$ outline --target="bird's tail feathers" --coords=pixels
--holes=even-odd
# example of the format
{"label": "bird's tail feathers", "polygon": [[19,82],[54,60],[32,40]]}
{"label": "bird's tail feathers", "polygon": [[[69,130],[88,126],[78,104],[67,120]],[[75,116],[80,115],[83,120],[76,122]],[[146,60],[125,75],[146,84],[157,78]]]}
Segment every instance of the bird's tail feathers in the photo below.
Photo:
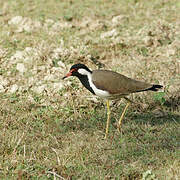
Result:
{"label": "bird's tail feathers", "polygon": [[162,85],[152,85],[152,87],[147,89],[148,90],[144,90],[146,91],[150,90],[153,91],[157,91],[163,87]]}
{"label": "bird's tail feathers", "polygon": [[153,86],[147,89],[139,90],[135,92],[137,92],[150,91],[157,91],[163,87],[162,85],[151,85]]}

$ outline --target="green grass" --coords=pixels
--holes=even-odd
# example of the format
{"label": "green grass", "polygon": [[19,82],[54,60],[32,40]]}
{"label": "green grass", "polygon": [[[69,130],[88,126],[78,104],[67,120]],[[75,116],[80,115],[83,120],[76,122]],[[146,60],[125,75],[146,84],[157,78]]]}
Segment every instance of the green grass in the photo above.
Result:
{"label": "green grass", "polygon": [[[10,0],[6,2],[0,2],[2,9],[0,19],[0,84],[6,89],[0,93],[0,179],[53,179],[57,178],[72,179],[151,179],[180,179],[180,173],[180,102],[180,96],[179,89],[180,85],[179,52],[180,35],[179,31],[180,7],[178,1],[147,1],[143,0],[125,1],[121,0],[109,1],[90,0],[64,1],[51,0],[25,1],[16,1]],[[163,92],[138,93],[129,97],[136,103],[130,106],[123,122],[122,129],[119,134],[116,127],[121,113],[125,105],[126,101],[116,101],[111,103],[111,121],[108,139],[104,139],[106,120],[106,113],[105,102],[99,99],[92,99],[91,95],[83,88],[77,79],[69,78],[63,82],[61,78],[68,71],[70,66],[77,62],[85,63],[92,69],[100,68],[111,69],[133,78],[164,85]],[[9,24],[10,20],[17,15],[26,18],[24,24]],[[102,34],[115,29],[117,33],[115,36],[101,38]],[[16,69],[17,63],[23,63],[27,71],[22,74]],[[60,81],[64,87],[54,90],[53,86]],[[18,86],[18,91],[10,93],[11,88],[14,83]],[[34,88],[45,86],[41,93],[37,93]],[[114,23],[112,19],[117,16],[121,16],[119,22]],[[24,58],[14,56],[18,50]],[[59,60],[65,64],[63,68],[58,64]],[[28,31],[28,26],[33,26],[32,30]],[[21,25],[25,29],[18,31]],[[38,20],[40,27],[35,27]],[[27,47],[33,48],[28,51]]]}

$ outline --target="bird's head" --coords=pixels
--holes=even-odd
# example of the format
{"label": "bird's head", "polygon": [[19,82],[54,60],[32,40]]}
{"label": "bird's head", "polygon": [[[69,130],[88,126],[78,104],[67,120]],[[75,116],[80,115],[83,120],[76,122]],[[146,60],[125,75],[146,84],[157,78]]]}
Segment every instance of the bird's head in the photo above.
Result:
{"label": "bird's head", "polygon": [[92,73],[91,69],[90,71],[88,67],[83,64],[77,64],[73,65],[70,69],[70,71],[62,78],[64,79],[70,76],[74,76],[79,77],[86,75],[88,75],[88,73]]}

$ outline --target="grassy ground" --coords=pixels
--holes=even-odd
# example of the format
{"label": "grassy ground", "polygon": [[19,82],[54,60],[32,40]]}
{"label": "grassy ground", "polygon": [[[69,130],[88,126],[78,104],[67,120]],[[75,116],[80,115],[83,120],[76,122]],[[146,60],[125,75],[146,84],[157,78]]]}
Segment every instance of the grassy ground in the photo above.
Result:
{"label": "grassy ground", "polygon": [[[175,0],[160,0],[152,1],[138,0],[130,1],[116,0],[112,1],[108,0],[60,1],[55,0],[19,1],[10,0],[0,2],[0,62],[0,179],[7,179],[147,179],[180,179],[180,47],[180,2]],[[137,102],[129,108],[123,123],[122,132],[117,131],[116,124],[125,104],[124,100],[112,102],[111,107],[112,112],[110,130],[108,139],[103,139],[105,130],[106,118],[106,112],[103,101],[93,96],[81,86],[77,79],[70,78],[63,82],[61,78],[68,71],[70,66],[77,62],[85,63],[92,69],[102,68],[114,70],[133,78],[161,84],[165,87],[162,92],[155,93],[154,92],[134,94],[129,98]]]}

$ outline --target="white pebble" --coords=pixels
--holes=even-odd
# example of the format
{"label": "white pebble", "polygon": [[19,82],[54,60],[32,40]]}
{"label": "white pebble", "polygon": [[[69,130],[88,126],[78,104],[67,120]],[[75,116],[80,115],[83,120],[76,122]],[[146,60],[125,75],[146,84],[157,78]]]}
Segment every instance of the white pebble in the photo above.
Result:
{"label": "white pebble", "polygon": [[19,24],[23,19],[23,17],[21,16],[16,16],[14,17],[9,21],[8,22],[9,25],[13,24],[14,25]]}
{"label": "white pebble", "polygon": [[63,88],[65,86],[63,84],[59,82],[60,83],[53,83],[53,87],[52,87],[54,92],[57,92]]}
{"label": "white pebble", "polygon": [[119,25],[124,17],[125,16],[120,15],[118,16],[113,17],[112,21],[113,25]]}
{"label": "white pebble", "polygon": [[18,88],[17,84],[13,84],[9,90],[10,93],[15,93],[18,89]]}
{"label": "white pebble", "polygon": [[46,86],[45,85],[41,85],[41,86],[34,87],[33,90],[34,92],[40,94],[45,90]]}
{"label": "white pebble", "polygon": [[0,84],[0,93],[6,92],[5,91],[5,90],[3,86],[3,85]]}
{"label": "white pebble", "polygon": [[58,61],[57,64],[61,67],[65,68],[65,64],[61,61]]}
{"label": "white pebble", "polygon": [[102,39],[110,37],[114,37],[118,35],[118,33],[116,29],[114,29],[112,30],[101,34],[101,39]]}
{"label": "white pebble", "polygon": [[20,73],[24,73],[26,70],[26,69],[23,63],[18,63],[16,67],[16,68]]}

